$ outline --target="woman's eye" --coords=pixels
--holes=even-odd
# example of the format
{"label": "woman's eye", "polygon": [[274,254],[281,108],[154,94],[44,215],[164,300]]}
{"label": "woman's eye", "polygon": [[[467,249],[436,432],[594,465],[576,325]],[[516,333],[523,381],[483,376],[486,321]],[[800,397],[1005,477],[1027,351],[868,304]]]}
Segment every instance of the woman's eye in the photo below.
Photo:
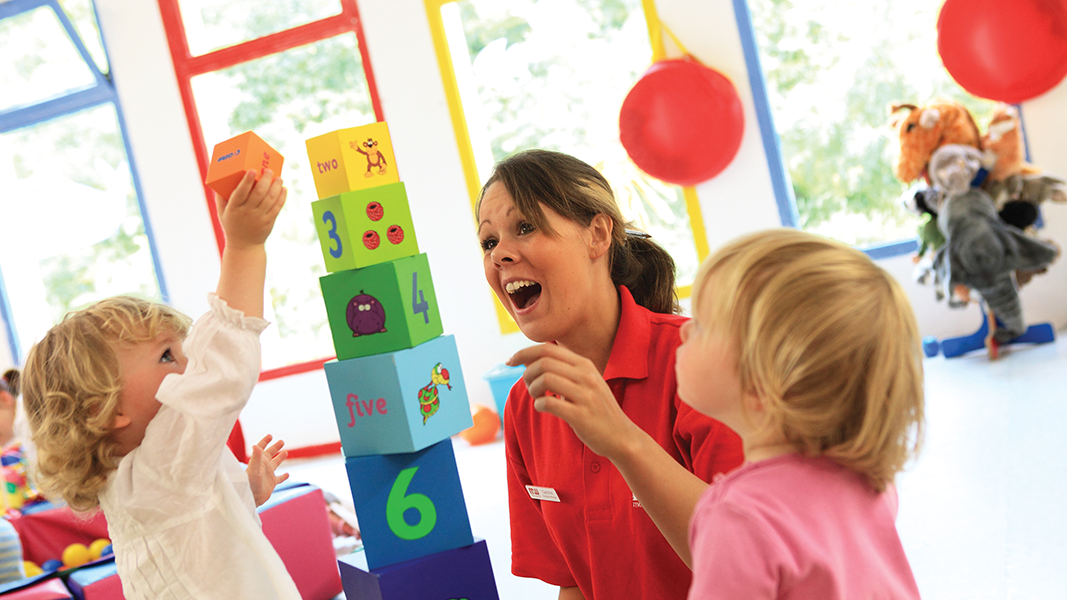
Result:
{"label": "woman's eye", "polygon": [[486,238],[480,242],[480,245],[483,251],[483,252],[491,250],[497,245],[497,240],[490,238]]}
{"label": "woman's eye", "polygon": [[518,235],[525,235],[530,233],[534,231],[534,226],[527,222],[521,222],[518,226]]}
{"label": "woman's eye", "polygon": [[166,349],[161,357],[160,361],[166,363],[172,362],[176,362],[176,359],[172,353],[171,349]]}

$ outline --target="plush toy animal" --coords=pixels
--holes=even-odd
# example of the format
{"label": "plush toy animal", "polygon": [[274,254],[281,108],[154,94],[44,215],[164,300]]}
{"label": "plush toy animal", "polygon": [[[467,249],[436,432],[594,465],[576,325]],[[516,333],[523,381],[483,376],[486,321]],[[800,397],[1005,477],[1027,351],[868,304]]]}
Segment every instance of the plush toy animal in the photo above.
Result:
{"label": "plush toy animal", "polygon": [[[894,167],[896,177],[907,184],[926,175],[927,166],[935,150],[946,144],[960,144],[980,148],[981,139],[979,130],[969,111],[963,105],[951,100],[934,100],[920,107],[912,104],[896,104],[891,106],[891,123],[897,128],[900,148]],[[907,114],[900,113],[907,108]]]}
{"label": "plush toy animal", "polygon": [[981,151],[981,161],[986,175],[976,174],[979,180],[974,182],[990,194],[998,211],[1007,222],[1021,229],[1030,227],[1038,218],[1037,206],[1046,201],[1067,202],[1067,184],[1061,179],[1040,173],[1040,169],[1024,161],[1025,153],[1018,111],[1010,105],[1000,104],[995,110],[986,134],[982,136],[970,112],[960,102],[938,99],[921,106],[910,104],[891,105],[891,123],[898,131],[899,151],[893,169],[898,179],[908,184],[922,177],[929,182],[928,168],[933,153],[943,145],[958,144],[973,147]]}
{"label": "plush toy animal", "polygon": [[998,213],[991,197],[984,190],[969,185],[981,167],[982,154],[974,148],[960,145],[946,145],[934,152],[930,162],[929,171],[932,186],[944,192],[940,204],[936,206],[938,227],[946,240],[932,260],[939,299],[948,294],[950,306],[958,306],[951,293],[960,285],[978,291],[991,313],[989,347],[991,356],[997,357],[999,346],[1023,334],[1027,330],[1018,294],[1015,273],[1036,271],[1047,268],[1060,252],[1055,245],[1034,239],[1019,229],[1005,223]]}

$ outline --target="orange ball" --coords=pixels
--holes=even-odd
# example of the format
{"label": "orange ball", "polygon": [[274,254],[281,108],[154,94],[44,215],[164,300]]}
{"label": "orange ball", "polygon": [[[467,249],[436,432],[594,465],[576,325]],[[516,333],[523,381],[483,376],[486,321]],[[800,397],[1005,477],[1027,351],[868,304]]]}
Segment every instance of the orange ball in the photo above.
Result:
{"label": "orange ball", "polygon": [[500,419],[496,412],[490,408],[483,405],[472,405],[472,414],[473,426],[459,433],[460,437],[472,445],[477,445],[489,443],[495,440],[500,427]]}

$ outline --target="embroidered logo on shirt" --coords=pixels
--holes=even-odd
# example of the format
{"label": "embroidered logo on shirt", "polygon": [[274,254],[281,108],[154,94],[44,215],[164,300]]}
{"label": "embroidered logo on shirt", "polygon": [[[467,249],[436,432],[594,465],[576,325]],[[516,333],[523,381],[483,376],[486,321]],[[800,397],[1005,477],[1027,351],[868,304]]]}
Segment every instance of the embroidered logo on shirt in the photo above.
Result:
{"label": "embroidered logo on shirt", "polygon": [[533,486],[534,485],[525,485],[526,488],[531,498],[537,500],[556,502],[561,502],[557,493],[553,488]]}
{"label": "embroidered logo on shirt", "polygon": [[635,508],[643,508],[642,504],[641,503],[636,497],[636,495],[632,493],[632,507]]}

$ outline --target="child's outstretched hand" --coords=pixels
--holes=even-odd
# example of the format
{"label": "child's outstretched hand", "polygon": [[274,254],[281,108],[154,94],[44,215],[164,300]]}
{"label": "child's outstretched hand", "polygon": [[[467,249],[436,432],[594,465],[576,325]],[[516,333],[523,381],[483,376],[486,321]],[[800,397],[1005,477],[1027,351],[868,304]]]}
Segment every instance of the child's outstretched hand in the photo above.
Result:
{"label": "child's outstretched hand", "polygon": [[226,236],[226,245],[236,244],[240,248],[264,244],[271,231],[277,217],[284,205],[287,195],[287,189],[280,178],[274,178],[272,171],[267,168],[257,182],[255,170],[249,170],[227,200],[216,195],[216,201],[219,217]]}
{"label": "child's outstretched hand", "polygon": [[265,243],[284,204],[288,192],[280,179],[275,179],[269,169],[264,171],[259,180],[255,181],[255,171],[248,171],[227,200],[217,197],[218,215],[224,229],[226,241],[223,252],[217,295],[231,307],[241,311],[248,317],[262,317],[266,262]]}
{"label": "child's outstretched hand", "polygon": [[252,447],[252,453],[246,471],[256,506],[261,506],[271,495],[277,484],[289,479],[289,473],[277,475],[276,471],[279,466],[288,456],[288,451],[283,449],[284,441],[280,440],[269,446],[273,436],[269,434]]}

